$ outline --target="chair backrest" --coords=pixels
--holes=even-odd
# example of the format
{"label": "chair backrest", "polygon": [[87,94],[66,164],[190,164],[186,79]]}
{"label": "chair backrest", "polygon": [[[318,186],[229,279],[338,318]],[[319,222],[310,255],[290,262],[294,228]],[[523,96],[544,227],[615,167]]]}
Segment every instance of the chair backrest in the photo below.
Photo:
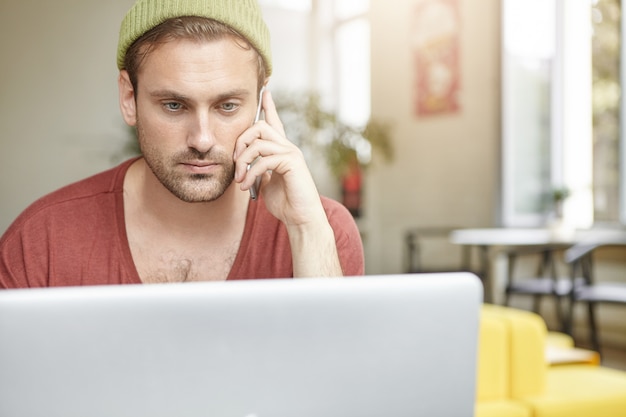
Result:
{"label": "chair backrest", "polygon": [[[509,376],[509,395],[514,398],[522,398],[542,394],[546,388],[547,380],[547,366],[545,356],[545,348],[547,329],[545,322],[540,316],[534,313],[515,309],[492,305],[486,305],[482,308],[483,315],[499,321],[505,326],[507,350],[506,360]],[[484,371],[479,361],[479,378]]]}
{"label": "chair backrest", "polygon": [[570,264],[574,264],[592,253],[597,249],[601,247],[621,247],[626,246],[626,231],[605,235],[606,234],[593,235],[567,249],[564,255],[565,261]]}
{"label": "chair backrest", "polygon": [[601,239],[593,239],[580,242],[571,247],[565,252],[564,257],[565,262],[571,266],[571,277],[573,286],[580,285],[575,281],[582,278],[584,284],[589,285],[593,284],[593,255],[597,250],[619,247],[626,248],[626,236],[617,235],[612,237]]}

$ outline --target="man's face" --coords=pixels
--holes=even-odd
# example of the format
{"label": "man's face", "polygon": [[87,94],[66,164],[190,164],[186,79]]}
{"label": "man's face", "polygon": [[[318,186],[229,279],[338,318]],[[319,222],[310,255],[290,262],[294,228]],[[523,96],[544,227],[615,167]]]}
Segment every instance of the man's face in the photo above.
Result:
{"label": "man's face", "polygon": [[[253,122],[257,104],[257,63],[254,50],[241,48],[233,39],[226,39],[209,42],[200,42],[188,40],[176,40],[161,45],[152,51],[144,61],[138,74],[135,117],[140,147],[146,162],[155,176],[171,193],[186,202],[203,202],[218,199],[233,182],[234,172],[233,152],[236,140]],[[133,124],[132,117],[125,116],[128,123]]]}

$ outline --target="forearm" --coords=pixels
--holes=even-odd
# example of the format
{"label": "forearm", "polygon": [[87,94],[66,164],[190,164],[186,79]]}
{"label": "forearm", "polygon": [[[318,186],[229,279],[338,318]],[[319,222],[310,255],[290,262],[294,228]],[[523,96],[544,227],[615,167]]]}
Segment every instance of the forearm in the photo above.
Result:
{"label": "forearm", "polygon": [[292,254],[293,268],[294,278],[313,277],[342,277],[343,273],[339,259],[334,233],[328,222],[323,222],[318,225],[296,226],[288,227],[288,231]]}

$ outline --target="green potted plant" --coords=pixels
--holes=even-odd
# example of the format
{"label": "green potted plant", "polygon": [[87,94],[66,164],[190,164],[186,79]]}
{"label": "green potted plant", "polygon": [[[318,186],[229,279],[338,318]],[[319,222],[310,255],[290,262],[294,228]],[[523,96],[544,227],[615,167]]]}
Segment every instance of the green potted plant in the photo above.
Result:
{"label": "green potted plant", "polygon": [[565,201],[571,194],[570,190],[566,187],[555,187],[552,191],[552,198],[554,213],[556,218],[563,218],[563,205]]}
{"label": "green potted plant", "polygon": [[389,125],[371,118],[364,126],[355,126],[343,122],[335,112],[323,108],[319,94],[312,92],[292,94],[278,92],[274,95],[278,112],[285,127],[287,137],[299,146],[309,160],[321,155],[333,177],[341,189],[342,201],[355,217],[360,217],[361,195],[361,172],[371,164],[374,154],[378,155],[386,162],[393,160],[393,149]]}
{"label": "green potted plant", "polygon": [[558,187],[554,187],[551,192],[553,216],[550,221],[548,226],[552,237],[554,240],[563,241],[569,241],[573,236],[575,229],[568,224],[564,217],[564,204],[567,198],[571,195],[571,191],[566,187],[560,186]]}

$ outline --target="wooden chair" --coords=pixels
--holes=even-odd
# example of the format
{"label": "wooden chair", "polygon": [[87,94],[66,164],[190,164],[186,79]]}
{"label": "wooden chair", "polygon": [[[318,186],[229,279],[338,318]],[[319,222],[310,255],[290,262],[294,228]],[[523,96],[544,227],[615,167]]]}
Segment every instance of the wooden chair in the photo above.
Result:
{"label": "wooden chair", "polygon": [[[406,273],[450,272],[455,271],[469,271],[468,248],[461,248],[449,242],[449,234],[458,227],[421,227],[409,229],[405,233],[404,240],[405,252],[404,269]],[[444,264],[436,265],[428,260],[428,249],[439,249],[446,259]]]}
{"label": "wooden chair", "polygon": [[[624,281],[618,282],[596,280],[594,264],[594,256],[601,250],[611,247],[617,247],[626,250],[626,238],[615,240],[610,240],[585,243],[580,243],[572,247],[565,252],[565,260],[570,266],[573,288],[570,294],[570,307],[567,322],[567,333],[572,335],[574,318],[574,308],[576,304],[582,302],[587,304],[587,320],[589,328],[592,348],[601,353],[598,327],[596,317],[596,306],[601,303],[626,305],[626,268],[624,272]],[[620,259],[626,260],[626,257]]]}
{"label": "wooden chair", "polygon": [[[546,246],[510,249],[506,252],[508,269],[506,277],[505,298],[504,305],[510,306],[512,296],[517,295],[531,296],[533,300],[533,312],[540,315],[541,301],[548,296],[553,299],[560,330],[566,330],[566,316],[563,301],[568,299],[572,288],[570,277],[566,275],[560,275],[558,269],[558,262],[563,251],[568,246],[560,244],[555,244]],[[532,275],[518,275],[518,260],[523,258],[530,258],[536,262],[536,267]]]}

